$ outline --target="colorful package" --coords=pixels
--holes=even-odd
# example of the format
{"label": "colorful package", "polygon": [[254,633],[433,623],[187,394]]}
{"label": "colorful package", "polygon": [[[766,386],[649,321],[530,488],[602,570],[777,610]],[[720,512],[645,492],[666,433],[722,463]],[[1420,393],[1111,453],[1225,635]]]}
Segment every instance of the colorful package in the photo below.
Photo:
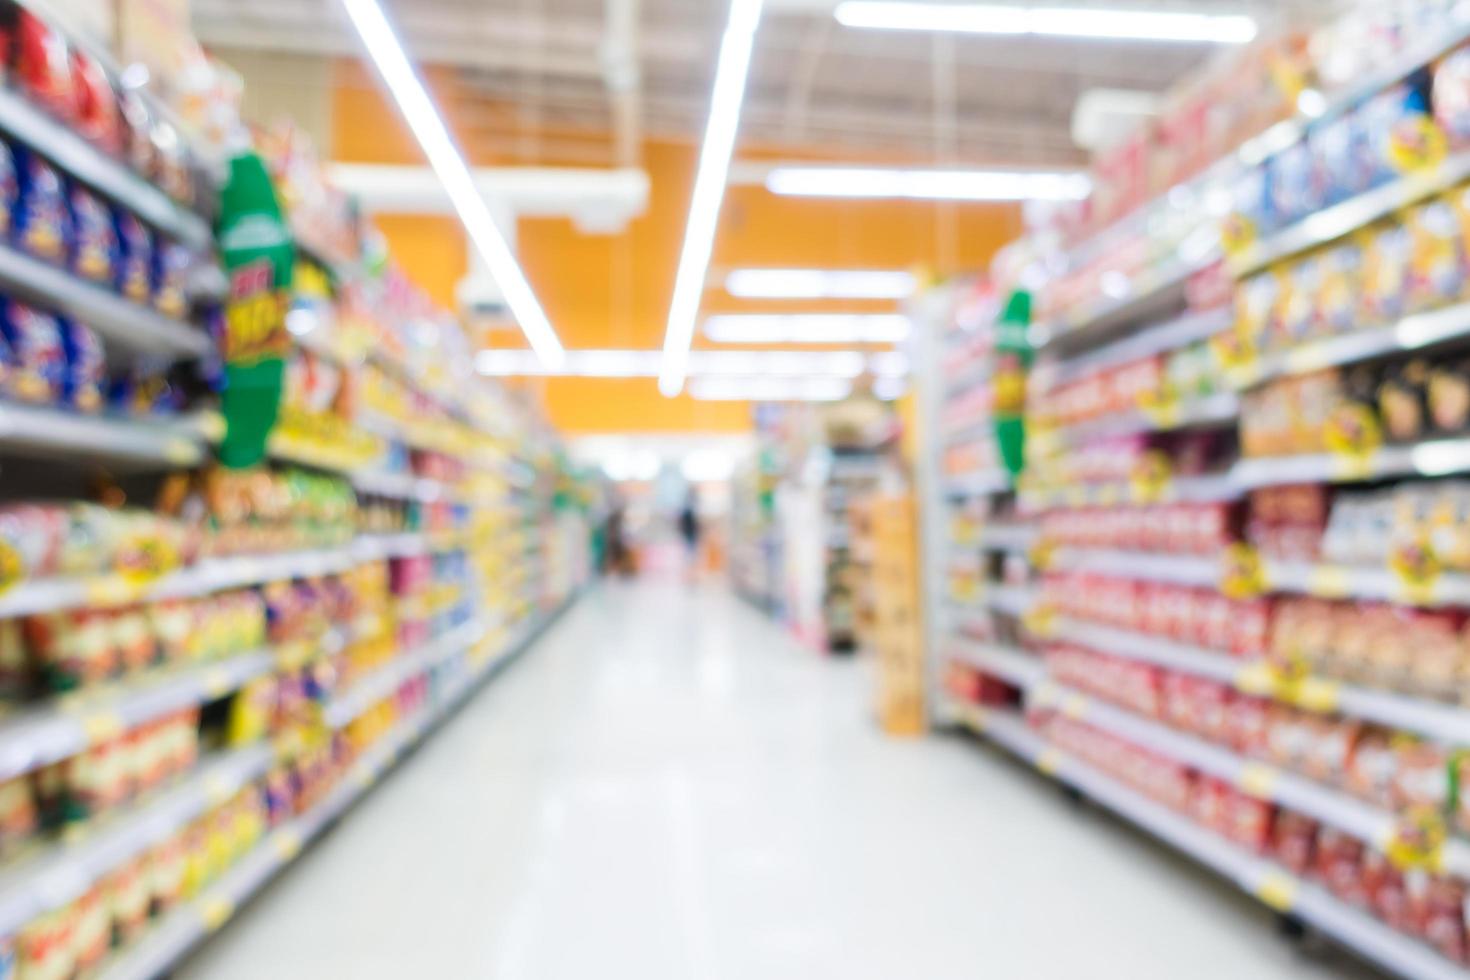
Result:
{"label": "colorful package", "polygon": [[135,215],[124,209],[114,209],[115,238],[118,248],[116,268],[116,289],[123,297],[138,303],[148,303],[153,290],[154,242],[152,233]]}
{"label": "colorful package", "polygon": [[1364,291],[1363,299],[1371,317],[1376,321],[1385,322],[1399,319],[1406,313],[1410,300],[1413,239],[1405,223],[1389,220],[1366,230],[1363,234],[1365,256],[1363,281]]}
{"label": "colorful package", "polygon": [[72,70],[72,85],[75,97],[75,121],[77,130],[82,136],[107,153],[116,155],[122,148],[122,124],[118,100],[111,81],[102,66],[86,52],[74,49],[71,54]]}
{"label": "colorful package", "polygon": [[1323,187],[1324,183],[1309,143],[1304,140],[1296,143],[1281,152],[1269,162],[1267,168],[1271,223],[1277,226],[1289,224],[1321,209],[1324,202]]}
{"label": "colorful package", "polygon": [[1412,247],[1409,307],[1415,310],[1430,309],[1458,301],[1466,292],[1467,272],[1470,272],[1462,223],[1455,207],[1449,200],[1436,199],[1419,206],[1410,215],[1408,225]]}
{"label": "colorful package", "polygon": [[73,272],[82,278],[111,286],[117,274],[118,254],[118,238],[110,209],[98,196],[77,182],[72,182],[69,193],[72,231],[71,248],[71,267]]}
{"label": "colorful package", "polygon": [[81,411],[93,412],[102,408],[106,382],[105,359],[102,344],[90,328],[70,320],[60,320],[66,363],[64,401]]}
{"label": "colorful package", "polygon": [[1308,139],[1322,185],[1321,200],[1328,205],[1356,196],[1371,187],[1376,171],[1371,165],[1371,149],[1363,132],[1357,112],[1346,112],[1313,128]]}
{"label": "colorful package", "polygon": [[8,389],[12,396],[25,401],[55,405],[63,400],[66,389],[67,367],[61,324],[56,317],[15,300],[0,302],[0,331],[14,361],[14,368],[10,375]]}
{"label": "colorful package", "polygon": [[1462,48],[1444,58],[1435,66],[1432,93],[1433,112],[1436,122],[1446,134],[1452,146],[1458,148],[1470,145],[1470,49]]}
{"label": "colorful package", "polygon": [[14,151],[19,192],[13,216],[13,234],[15,242],[27,253],[49,262],[62,263],[67,259],[71,230],[63,182],[57,170],[36,152],[17,147]]}
{"label": "colorful package", "polygon": [[14,55],[15,61],[15,76],[25,94],[48,111],[67,121],[76,117],[77,100],[74,88],[69,46],[62,33],[29,9],[22,7],[17,14]]}
{"label": "colorful package", "polygon": [[19,197],[19,188],[15,157],[8,142],[0,138],[0,238],[8,238],[12,228],[13,216]]}
{"label": "colorful package", "polygon": [[153,294],[153,304],[157,310],[167,316],[181,319],[188,311],[186,289],[187,277],[193,261],[192,254],[187,248],[172,241],[162,240],[154,250],[154,266],[152,278]]}

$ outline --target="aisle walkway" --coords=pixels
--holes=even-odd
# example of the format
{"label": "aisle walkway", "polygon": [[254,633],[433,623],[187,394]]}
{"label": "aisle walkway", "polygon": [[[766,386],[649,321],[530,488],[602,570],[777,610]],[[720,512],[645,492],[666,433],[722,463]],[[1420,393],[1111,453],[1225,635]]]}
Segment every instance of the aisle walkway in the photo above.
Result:
{"label": "aisle walkway", "polygon": [[1262,978],[1341,975],[1293,951],[1256,906],[1096,812],[1069,806],[1056,790],[994,752],[960,740],[888,741],[873,731],[864,670],[800,650],[769,622],[715,586],[696,593],[678,584],[611,585],[593,593],[521,662],[486,690],[202,952],[182,975],[190,980],[476,978],[499,980],[934,980],[980,977]]}

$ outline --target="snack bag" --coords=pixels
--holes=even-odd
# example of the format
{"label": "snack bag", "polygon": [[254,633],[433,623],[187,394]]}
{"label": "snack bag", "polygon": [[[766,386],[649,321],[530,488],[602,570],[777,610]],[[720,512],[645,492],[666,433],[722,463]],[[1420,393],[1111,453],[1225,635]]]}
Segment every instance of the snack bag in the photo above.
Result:
{"label": "snack bag", "polygon": [[67,373],[66,356],[61,325],[56,317],[15,300],[0,301],[0,333],[14,360],[14,368],[10,375],[9,390],[12,396],[24,401],[46,404],[56,404],[62,401],[66,392]]}
{"label": "snack bag", "polygon": [[1378,389],[1378,408],[1385,436],[1391,442],[1413,442],[1422,439],[1427,429],[1427,404],[1430,370],[1428,363],[1420,358],[1387,371]]}
{"label": "snack bag", "polygon": [[18,147],[14,150],[18,192],[12,220],[14,240],[22,250],[39,259],[59,264],[66,263],[70,247],[71,230],[64,185],[59,172],[35,151]]}
{"label": "snack bag", "polygon": [[1361,233],[1364,246],[1363,302],[1371,319],[1378,322],[1389,322],[1400,318],[1408,311],[1412,279],[1413,239],[1403,221],[1389,220],[1372,227]]}
{"label": "snack bag", "polygon": [[1370,164],[1370,149],[1356,113],[1347,112],[1312,128],[1307,137],[1322,183],[1322,202],[1329,205],[1354,197],[1371,187],[1374,179],[1374,169]]}
{"label": "snack bag", "polygon": [[80,50],[73,50],[71,54],[72,85],[75,96],[75,120],[78,133],[108,154],[117,154],[122,148],[122,124],[118,100],[111,81],[102,66],[90,55]]}
{"label": "snack bag", "polygon": [[137,217],[127,210],[119,208],[113,211],[115,237],[118,247],[115,286],[118,292],[126,298],[138,303],[148,303],[153,291],[154,241],[152,233]]}
{"label": "snack bag", "polygon": [[96,335],[90,328],[69,320],[60,320],[66,362],[66,371],[63,401],[84,412],[96,412],[103,406],[106,364],[102,346]]}
{"label": "snack bag", "polygon": [[77,275],[87,280],[112,286],[117,274],[118,242],[111,211],[98,196],[80,184],[72,181],[69,194],[72,226],[71,269]]}
{"label": "snack bag", "polygon": [[182,318],[188,311],[186,284],[188,273],[193,261],[192,253],[186,248],[174,242],[163,240],[154,251],[154,267],[152,275],[153,305],[160,312],[169,317]]}
{"label": "snack bag", "polygon": [[1271,223],[1277,227],[1288,224],[1323,208],[1323,181],[1311,148],[1307,141],[1298,141],[1278,154],[1267,165]]}
{"label": "snack bag", "polygon": [[0,239],[8,240],[11,234],[14,213],[20,195],[16,161],[9,143],[0,138]]}
{"label": "snack bag", "polygon": [[1439,61],[1434,70],[1432,100],[1435,121],[1446,135],[1452,147],[1459,148],[1470,146],[1470,49],[1460,48]]}
{"label": "snack bag", "polygon": [[14,67],[16,79],[27,96],[46,110],[66,121],[72,121],[76,118],[77,105],[68,43],[62,33],[30,10],[21,6],[16,15],[14,47]]}
{"label": "snack bag", "polygon": [[1429,309],[1453,303],[1465,295],[1467,274],[1466,244],[1463,225],[1454,205],[1447,199],[1435,199],[1411,211],[1408,221],[1412,244],[1410,271],[1410,308],[1417,310]]}

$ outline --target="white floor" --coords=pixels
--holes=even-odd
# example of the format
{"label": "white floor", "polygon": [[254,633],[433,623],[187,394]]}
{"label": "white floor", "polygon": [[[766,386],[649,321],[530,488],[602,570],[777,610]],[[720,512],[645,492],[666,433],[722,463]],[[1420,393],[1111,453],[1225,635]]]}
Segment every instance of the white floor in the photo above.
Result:
{"label": "white floor", "polygon": [[698,590],[672,583],[606,586],[592,593],[518,664],[492,684],[205,948],[180,975],[190,980],[476,978],[503,980],[928,980],[932,978],[1251,978],[1336,976],[1358,968],[1342,958],[1309,957],[1278,936],[1259,907],[1096,811],[1071,805],[1052,787],[996,752],[959,737],[893,742],[875,732],[864,668],[801,650],[776,627],[714,585]]}

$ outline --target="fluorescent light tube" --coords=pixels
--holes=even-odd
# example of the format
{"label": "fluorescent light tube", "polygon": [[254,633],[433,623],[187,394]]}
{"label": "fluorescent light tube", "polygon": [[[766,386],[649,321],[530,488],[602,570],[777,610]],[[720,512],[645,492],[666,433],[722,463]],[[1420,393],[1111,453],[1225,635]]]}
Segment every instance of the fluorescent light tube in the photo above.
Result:
{"label": "fluorescent light tube", "polygon": [[974,201],[1071,201],[1085,199],[1091,191],[1091,182],[1085,174],[1070,173],[984,170],[940,170],[831,167],[777,167],[766,178],[766,188],[777,195],[816,197]]}
{"label": "fluorescent light tube", "polygon": [[[892,352],[869,355],[859,351],[703,350],[688,353],[686,364],[689,375],[708,377],[762,376],[789,379],[852,379],[867,373],[886,375],[907,367],[906,356]],[[531,350],[484,350],[477,355],[476,367],[482,375],[499,377],[552,377],[645,378],[660,377],[663,358],[658,350],[574,350],[566,352],[563,364],[554,368],[546,366]]]}
{"label": "fluorescent light tube", "polygon": [[497,226],[459,150],[376,0],[341,0],[344,7],[403,116],[442,184],[469,236],[503,294],[533,350],[548,368],[559,364],[565,352],[501,230]]}
{"label": "fluorescent light tube", "polygon": [[1012,5],[911,2],[904,0],[845,0],[834,9],[837,21],[847,27],[1005,35],[1038,35],[1103,39],[1240,44],[1251,42],[1258,35],[1255,20],[1244,14],[1211,14],[1176,11],[1056,7],[1024,7]]}
{"label": "fluorescent light tube", "polygon": [[743,101],[755,34],[759,24],[763,0],[730,0],[729,17],[721,44],[710,111],[702,145],[664,343],[664,359],[658,385],[666,398],[676,396],[682,389],[687,373],[687,364],[724,195]]}
{"label": "fluorescent light tube", "polygon": [[712,342],[733,344],[782,343],[809,344],[839,344],[862,343],[887,344],[904,342],[910,335],[913,326],[908,317],[898,314],[723,314],[709,316],[704,323],[703,332]]}
{"label": "fluorescent light tube", "polygon": [[852,389],[851,382],[843,379],[802,379],[755,377],[694,377],[689,384],[690,395],[697,400],[710,401],[838,401],[848,396]]}
{"label": "fluorescent light tube", "polygon": [[735,297],[749,299],[903,299],[912,295],[918,287],[914,274],[905,271],[873,270],[775,269],[738,269],[730,273],[725,280],[725,290]]}

